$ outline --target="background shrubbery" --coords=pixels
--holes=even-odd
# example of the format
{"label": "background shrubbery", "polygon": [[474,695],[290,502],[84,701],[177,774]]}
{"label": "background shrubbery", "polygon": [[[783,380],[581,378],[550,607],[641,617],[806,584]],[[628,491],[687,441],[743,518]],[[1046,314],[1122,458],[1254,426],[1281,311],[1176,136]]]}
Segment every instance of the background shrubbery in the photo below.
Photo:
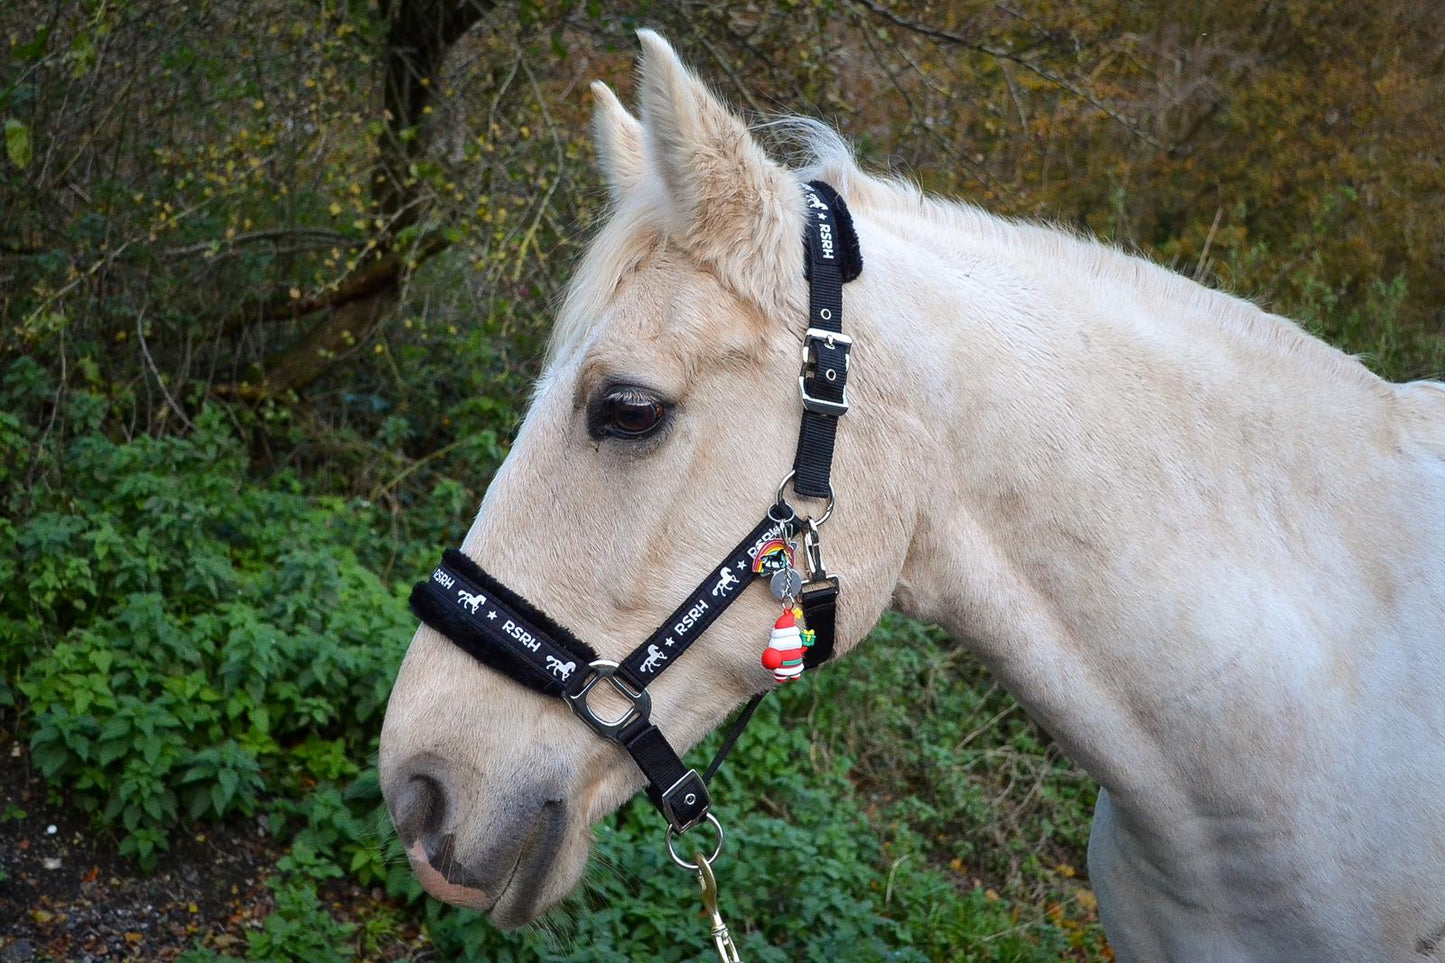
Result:
{"label": "background shrubbery", "polygon": [[[997,210],[1086,228],[1207,282],[1261,299],[1399,380],[1445,369],[1444,25],[1430,2],[1194,4],[1186,9],[1091,0],[1018,6],[808,2],[767,5],[501,3],[478,0],[13,2],[0,10],[0,122],[0,680],[6,735],[67,805],[85,810],[139,868],[153,867],[177,833],[208,821],[263,818],[276,841],[275,911],[250,938],[253,959],[397,956],[399,933],[419,920],[442,955],[480,959],[684,959],[702,946],[688,881],[665,865],[654,815],[635,805],[604,826],[586,887],[542,926],[513,937],[420,898],[388,834],[371,765],[385,695],[413,625],[403,594],[442,545],[458,541],[521,416],[555,301],[602,205],[586,139],[585,81],[601,76],[627,91],[636,25],[658,25],[724,94],[751,110],[807,113],[837,123],[865,159]],[[736,839],[723,875],[730,917],[750,959],[1096,959],[1104,952],[1081,863],[1093,788],[969,659],[932,631],[890,618],[863,653],[768,704],[719,782],[721,806]],[[383,888],[388,900],[347,914],[322,897],[352,884]]]}

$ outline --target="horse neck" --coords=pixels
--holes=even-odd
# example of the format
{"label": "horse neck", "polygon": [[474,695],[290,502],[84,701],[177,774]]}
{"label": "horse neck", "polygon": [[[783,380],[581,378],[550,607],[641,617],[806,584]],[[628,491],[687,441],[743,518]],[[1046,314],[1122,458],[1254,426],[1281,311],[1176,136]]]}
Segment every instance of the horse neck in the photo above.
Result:
{"label": "horse neck", "polygon": [[[1020,701],[1118,800],[1143,799],[1164,811],[1216,789],[1206,783],[1231,778],[1230,755],[1276,737],[1297,746],[1288,729],[1310,710],[1320,664],[1349,658],[1347,632],[1381,608],[1358,561],[1391,552],[1369,529],[1399,529],[1399,504],[1382,494],[1391,468],[1355,468],[1365,455],[1393,449],[1392,390],[1345,357],[1249,306],[1160,277],[1148,264],[1107,264],[1112,252],[1071,251],[1069,237],[1000,249],[997,239],[929,226],[910,230],[860,216],[867,266],[857,296],[863,338],[881,342],[889,406],[910,406],[922,437],[905,442],[934,458],[916,461],[918,491],[928,492],[894,597],[906,613],[942,624],[981,658]],[[1377,504],[1351,516],[1352,503],[1368,496]],[[1329,627],[1331,612],[1353,616]]]}

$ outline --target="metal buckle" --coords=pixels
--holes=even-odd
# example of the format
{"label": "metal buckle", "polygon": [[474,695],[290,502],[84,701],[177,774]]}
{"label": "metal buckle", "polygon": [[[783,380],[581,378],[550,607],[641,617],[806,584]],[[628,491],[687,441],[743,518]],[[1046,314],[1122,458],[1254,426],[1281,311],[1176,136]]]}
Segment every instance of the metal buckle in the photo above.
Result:
{"label": "metal buckle", "polygon": [[[610,660],[600,659],[589,664],[592,673],[576,692],[564,692],[564,696],[570,704],[575,714],[599,735],[615,742],[618,733],[638,719],[645,720],[649,719],[651,704],[650,695],[645,689],[635,690],[616,676],[620,664]],[[587,696],[600,680],[605,680],[631,704],[617,719],[606,719],[600,716],[591,708]]]}
{"label": "metal buckle", "polygon": [[[710,797],[706,784],[695,769],[690,769],[665,791],[661,795],[661,810],[669,825],[670,830],[680,834],[685,833],[710,817]],[[690,781],[696,781],[697,789],[681,801],[691,806],[697,802],[696,796],[701,795],[704,803],[702,809],[697,816],[685,822],[680,821],[673,804],[673,793]]]}
{"label": "metal buckle", "polygon": [[[850,366],[852,338],[845,334],[810,327],[805,334],[802,350],[802,367],[798,378],[805,411],[841,418],[849,409],[846,386],[846,372]],[[845,374],[842,398],[839,402],[820,398],[810,394],[807,385],[808,375],[816,370],[816,351],[819,344],[824,344],[831,350],[841,349],[844,353],[844,368]]]}

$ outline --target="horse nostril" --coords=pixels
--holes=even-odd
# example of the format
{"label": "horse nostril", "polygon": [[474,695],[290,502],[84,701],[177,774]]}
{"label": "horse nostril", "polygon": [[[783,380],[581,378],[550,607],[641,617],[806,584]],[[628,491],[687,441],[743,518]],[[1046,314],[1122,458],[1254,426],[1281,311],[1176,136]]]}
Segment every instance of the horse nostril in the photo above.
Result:
{"label": "horse nostril", "polygon": [[409,779],[392,811],[393,819],[402,844],[409,847],[417,838],[427,838],[435,836],[444,823],[447,810],[446,794],[440,783],[428,776],[416,775]]}

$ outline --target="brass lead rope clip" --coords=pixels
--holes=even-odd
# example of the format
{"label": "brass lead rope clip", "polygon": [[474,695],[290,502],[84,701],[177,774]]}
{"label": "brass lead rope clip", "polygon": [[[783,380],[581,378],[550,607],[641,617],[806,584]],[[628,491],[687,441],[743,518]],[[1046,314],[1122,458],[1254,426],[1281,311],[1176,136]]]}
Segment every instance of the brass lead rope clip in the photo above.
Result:
{"label": "brass lead rope clip", "polygon": [[676,865],[694,874],[700,886],[704,907],[711,920],[711,935],[720,963],[743,963],[718,906],[717,884],[712,865],[719,857],[723,846],[724,836],[721,824],[710,812],[704,818],[717,834],[717,842],[711,857],[700,850],[696,853],[695,862],[689,862],[679,856],[674,846],[674,837],[682,835],[669,826],[665,838],[668,854]]}
{"label": "brass lead rope clip", "polygon": [[718,896],[716,880],[711,864],[705,855],[700,850],[696,855],[697,877],[701,890],[704,907],[711,919],[711,935],[720,963],[742,963],[741,958],[718,908]]}

